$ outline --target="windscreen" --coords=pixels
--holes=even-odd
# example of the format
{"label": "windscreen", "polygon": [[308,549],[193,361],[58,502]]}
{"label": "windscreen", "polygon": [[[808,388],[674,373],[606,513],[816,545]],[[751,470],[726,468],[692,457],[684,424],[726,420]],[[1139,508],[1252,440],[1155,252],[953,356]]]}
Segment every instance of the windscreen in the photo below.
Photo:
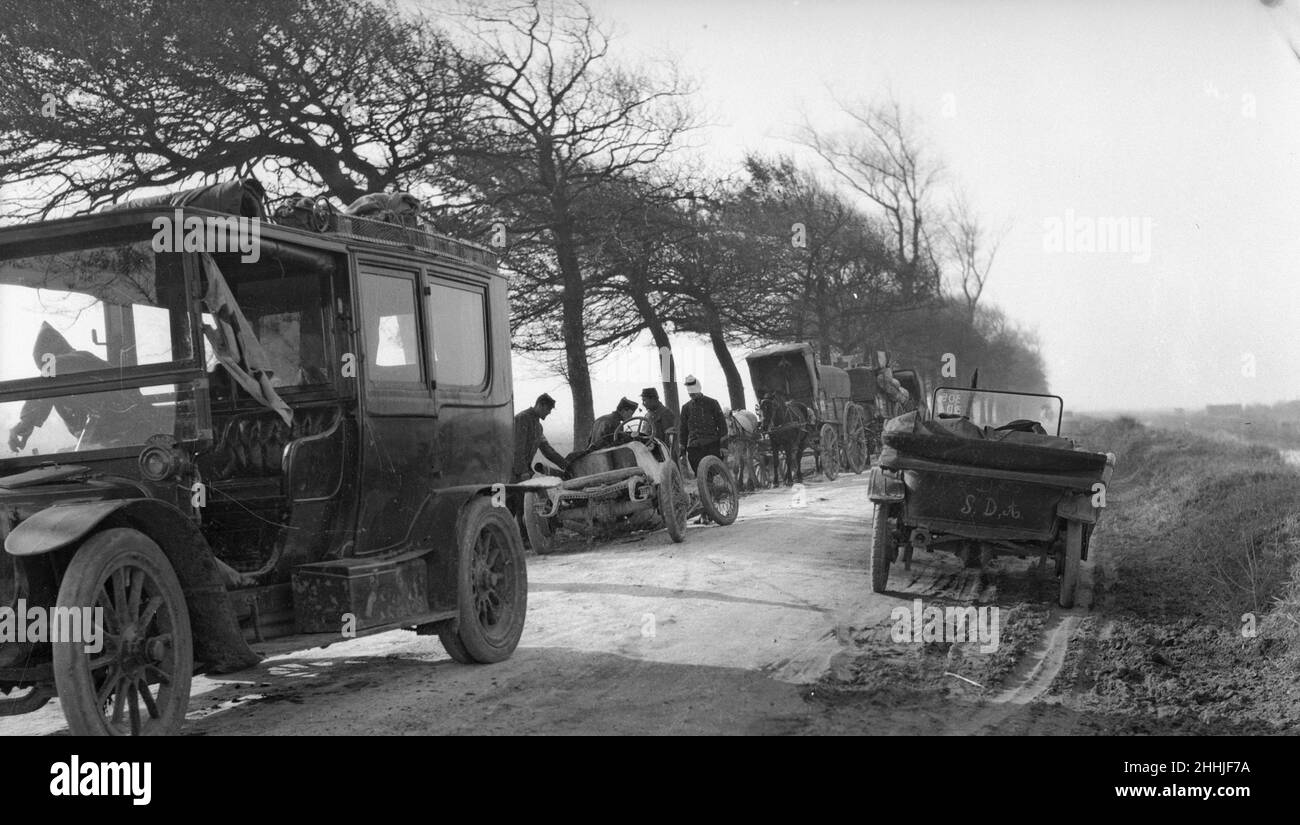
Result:
{"label": "windscreen", "polygon": [[1038,421],[1048,435],[1059,435],[1063,401],[1057,396],[1012,393],[996,391],[949,388],[944,387],[936,390],[934,412],[935,417],[967,417],[977,426],[995,429],[1018,420]]}
{"label": "windscreen", "polygon": [[[0,458],[112,447],[141,446],[150,434],[175,434],[181,390],[172,383],[125,387],[134,368],[190,360],[193,346],[179,254],[155,254],[148,240],[91,246],[70,241],[70,248],[43,254],[0,259],[0,393],[11,382],[34,379],[51,382],[36,392],[23,392],[0,403]],[[98,383],[94,391],[58,392],[59,386],[91,377]]]}

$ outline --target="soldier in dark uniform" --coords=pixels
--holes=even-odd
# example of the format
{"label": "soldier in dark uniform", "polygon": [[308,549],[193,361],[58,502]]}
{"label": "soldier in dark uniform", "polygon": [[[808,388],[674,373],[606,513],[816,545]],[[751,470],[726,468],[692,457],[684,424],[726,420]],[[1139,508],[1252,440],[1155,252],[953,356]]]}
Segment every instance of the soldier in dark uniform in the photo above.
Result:
{"label": "soldier in dark uniform", "polygon": [[601,416],[594,422],[588,444],[588,451],[611,446],[631,440],[631,435],[622,430],[622,425],[635,414],[638,404],[625,397],[620,400],[614,412]]}
{"label": "soldier in dark uniform", "polygon": [[647,417],[653,425],[653,436],[666,444],[671,444],[671,437],[676,433],[677,425],[677,418],[674,412],[660,401],[657,390],[652,387],[644,389],[641,395],[642,405],[647,411]]}
{"label": "soldier in dark uniform", "polygon": [[700,383],[694,376],[688,376],[684,382],[691,399],[682,407],[680,435],[692,471],[697,471],[699,463],[705,456],[711,455],[721,458],[721,444],[728,432],[726,420],[718,401],[703,394]]}
{"label": "soldier in dark uniform", "polygon": [[512,470],[512,483],[531,477],[533,471],[531,465],[534,456],[539,449],[546,458],[562,470],[567,467],[565,460],[549,443],[543,433],[542,421],[554,410],[557,402],[548,394],[544,393],[537,398],[533,406],[517,414],[514,420],[514,452]]}

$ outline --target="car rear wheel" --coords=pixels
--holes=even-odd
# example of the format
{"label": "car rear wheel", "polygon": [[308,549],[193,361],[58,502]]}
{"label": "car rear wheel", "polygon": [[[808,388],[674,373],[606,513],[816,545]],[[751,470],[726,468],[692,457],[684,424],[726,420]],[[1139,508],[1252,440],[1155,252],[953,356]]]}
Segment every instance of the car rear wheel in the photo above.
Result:
{"label": "car rear wheel", "polygon": [[1064,608],[1071,608],[1074,604],[1081,563],[1083,526],[1080,522],[1067,521],[1066,537],[1059,595],[1059,605]]}
{"label": "car rear wheel", "polygon": [[490,499],[481,497],[473,500],[465,508],[459,521],[458,534],[459,569],[458,593],[459,613],[457,620],[439,634],[440,640],[453,659],[462,664],[502,662],[513,653],[522,634],[527,608],[527,573],[522,541],[513,518],[506,508],[492,506]]}
{"label": "car rear wheel", "polygon": [[888,584],[891,552],[891,539],[893,532],[889,524],[889,508],[886,504],[877,503],[874,508],[871,568],[872,590],[878,593],[885,592]]}
{"label": "car rear wheel", "polygon": [[[72,735],[165,735],[177,733],[183,723],[188,704],[193,668],[191,627],[183,592],[170,563],[156,543],[135,529],[113,528],[91,535],[76,552],[65,573],[57,597],[58,609],[72,609],[73,622],[80,622],[84,633],[74,641],[60,641],[53,645],[54,678],[60,701]],[[89,626],[81,613],[88,608],[93,611],[89,620],[98,632],[99,641],[89,646],[83,630]]]}

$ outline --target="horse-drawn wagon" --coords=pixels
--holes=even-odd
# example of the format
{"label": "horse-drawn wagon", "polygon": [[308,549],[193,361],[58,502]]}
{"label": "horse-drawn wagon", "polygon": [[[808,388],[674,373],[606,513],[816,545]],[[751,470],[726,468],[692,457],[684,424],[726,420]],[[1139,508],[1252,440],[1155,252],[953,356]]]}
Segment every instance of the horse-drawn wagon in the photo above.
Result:
{"label": "horse-drawn wagon", "polygon": [[787,481],[802,480],[801,461],[805,450],[810,450],[816,459],[818,470],[829,480],[835,479],[842,467],[859,474],[868,467],[870,458],[869,427],[874,412],[852,397],[852,383],[847,370],[817,363],[812,347],[806,343],[769,346],[746,355],[753,387],[759,399],[763,453],[772,463],[772,479],[777,484],[783,474]]}

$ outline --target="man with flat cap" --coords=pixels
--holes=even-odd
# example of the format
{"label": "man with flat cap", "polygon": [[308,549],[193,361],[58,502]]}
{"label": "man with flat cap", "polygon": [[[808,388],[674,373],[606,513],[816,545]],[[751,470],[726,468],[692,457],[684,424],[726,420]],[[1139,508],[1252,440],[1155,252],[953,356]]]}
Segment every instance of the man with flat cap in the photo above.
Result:
{"label": "man with flat cap", "polygon": [[588,450],[599,449],[628,441],[632,438],[628,433],[622,430],[622,425],[634,415],[638,407],[637,403],[625,397],[619,402],[614,412],[601,416],[594,421],[588,444]]}
{"label": "man with flat cap", "polygon": [[703,394],[700,382],[693,376],[688,376],[684,382],[691,399],[682,407],[680,433],[681,443],[685,447],[689,464],[693,472],[697,471],[699,463],[706,456],[711,455],[721,458],[721,442],[727,435],[727,423],[718,401]]}
{"label": "man with flat cap", "polygon": [[532,476],[532,461],[539,448],[543,455],[562,470],[567,466],[563,456],[551,446],[544,436],[542,422],[555,408],[557,402],[548,394],[544,393],[537,398],[533,406],[517,414],[514,420],[514,451],[511,482],[517,482]]}
{"label": "man with flat cap", "polygon": [[647,417],[653,425],[653,436],[666,444],[671,444],[670,438],[676,432],[677,422],[675,413],[668,407],[661,402],[656,388],[651,387],[643,389],[641,396],[642,405],[647,411]]}

